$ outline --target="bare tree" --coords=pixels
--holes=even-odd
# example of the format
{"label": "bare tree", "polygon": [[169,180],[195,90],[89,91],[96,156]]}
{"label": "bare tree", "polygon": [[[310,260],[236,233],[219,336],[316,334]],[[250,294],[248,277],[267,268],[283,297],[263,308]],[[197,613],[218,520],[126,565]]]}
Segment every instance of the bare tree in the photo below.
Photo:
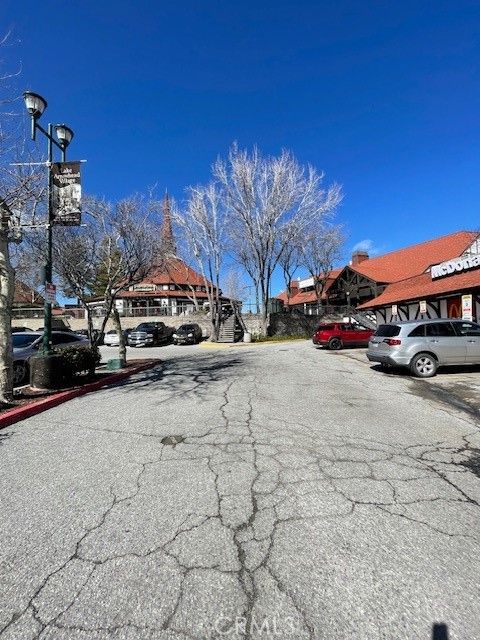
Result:
{"label": "bare tree", "polygon": [[[88,334],[92,347],[96,346],[97,340],[94,331],[92,309],[89,302],[95,290],[99,274],[98,269],[99,252],[102,239],[95,224],[89,225],[89,214],[84,217],[84,227],[60,227],[56,229],[53,246],[53,263],[55,272],[58,276],[60,287],[67,297],[76,297],[85,310],[87,320]],[[95,233],[91,232],[95,229]]]}
{"label": "bare tree", "polygon": [[[33,218],[38,207],[42,200],[43,192],[39,184],[38,166],[11,164],[15,161],[22,159],[23,143],[20,118],[13,108],[16,92],[13,82],[18,73],[0,75],[0,403],[7,403],[13,396],[12,359],[11,316],[14,294],[14,270],[11,262],[10,247],[12,242],[16,243],[22,239],[21,226],[25,221],[25,217],[29,212]],[[0,48],[7,44],[8,34],[0,42]]]}
{"label": "bare tree", "polygon": [[284,237],[283,239],[284,249],[279,259],[279,264],[282,270],[286,286],[287,306],[289,309],[291,294],[291,284],[295,273],[302,264],[302,250],[304,238],[303,228],[302,230],[294,222],[286,226]]}
{"label": "bare tree", "polygon": [[221,269],[226,248],[226,219],[223,207],[224,203],[221,193],[214,183],[208,185],[190,188],[188,200],[183,211],[174,210],[174,220],[182,230],[185,241],[195,259],[203,279],[207,294],[210,309],[211,327],[211,340],[218,341],[222,317],[220,279]]}
{"label": "bare tree", "polygon": [[344,240],[341,225],[328,224],[321,221],[320,223],[314,224],[305,237],[302,250],[302,261],[313,280],[316,298],[317,308],[317,313],[320,313],[322,296],[324,292],[334,264],[340,258],[341,248]]}
{"label": "bare tree", "polygon": [[[150,205],[139,196],[133,196],[112,205],[104,200],[90,198],[85,205],[91,216],[91,222],[87,231],[96,236],[95,264],[96,268],[95,280],[92,286],[92,292],[102,298],[104,309],[104,315],[99,333],[100,335],[104,332],[107,321],[111,316],[119,338],[119,357],[123,362],[126,357],[126,347],[119,313],[115,303],[119,293],[144,280],[158,263],[160,250],[158,235],[158,227],[153,224]],[[87,273],[91,262],[86,262]]]}
{"label": "bare tree", "polygon": [[238,261],[242,266],[250,278],[253,284],[255,299],[255,311],[258,315],[260,312],[260,305],[259,286],[258,275],[256,266],[256,262],[253,257],[249,243],[239,236],[235,237],[236,234],[232,234],[233,236],[230,242],[230,247],[231,251],[236,257]]}
{"label": "bare tree", "polygon": [[222,186],[234,244],[242,247],[243,255],[236,255],[246,268],[246,261],[253,270],[254,280],[259,284],[261,300],[261,310],[263,330],[266,334],[268,321],[268,304],[272,276],[286,248],[287,226],[294,224],[303,232],[312,221],[323,219],[334,210],[341,200],[341,188],[335,184],[324,190],[321,185],[324,174],[318,174],[313,167],[302,168],[290,152],[284,151],[277,157],[263,157],[256,147],[250,154],[233,145],[227,161],[219,159],[214,166],[214,174]]}
{"label": "bare tree", "polygon": [[241,273],[238,268],[230,267],[226,273],[224,280],[224,292],[227,297],[240,303],[241,304],[245,296],[247,287],[246,286]]}

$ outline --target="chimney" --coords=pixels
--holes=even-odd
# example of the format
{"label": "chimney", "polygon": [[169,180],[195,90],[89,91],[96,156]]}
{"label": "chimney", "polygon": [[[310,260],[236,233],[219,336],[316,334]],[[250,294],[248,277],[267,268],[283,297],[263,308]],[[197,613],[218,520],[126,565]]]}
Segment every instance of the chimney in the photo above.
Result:
{"label": "chimney", "polygon": [[299,293],[299,280],[293,280],[291,281],[290,282],[290,296],[292,297]]}
{"label": "chimney", "polygon": [[369,254],[365,251],[354,251],[352,255],[351,264],[353,266],[357,265],[364,261],[369,259]]}

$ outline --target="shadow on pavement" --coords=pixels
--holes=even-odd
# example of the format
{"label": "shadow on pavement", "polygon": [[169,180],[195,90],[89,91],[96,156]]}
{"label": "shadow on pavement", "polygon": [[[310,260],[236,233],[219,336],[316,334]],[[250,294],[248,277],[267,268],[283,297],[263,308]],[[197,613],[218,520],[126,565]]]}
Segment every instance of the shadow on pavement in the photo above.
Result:
{"label": "shadow on pavement", "polygon": [[163,361],[153,368],[135,375],[107,388],[106,391],[117,391],[121,389],[123,393],[137,392],[146,387],[162,384],[158,388],[165,394],[159,399],[159,403],[167,401],[174,397],[180,397],[187,394],[203,398],[211,395],[211,384],[229,379],[236,375],[241,376],[243,368],[248,357],[248,353],[238,354],[217,353],[213,354],[194,354],[178,358],[174,356]]}

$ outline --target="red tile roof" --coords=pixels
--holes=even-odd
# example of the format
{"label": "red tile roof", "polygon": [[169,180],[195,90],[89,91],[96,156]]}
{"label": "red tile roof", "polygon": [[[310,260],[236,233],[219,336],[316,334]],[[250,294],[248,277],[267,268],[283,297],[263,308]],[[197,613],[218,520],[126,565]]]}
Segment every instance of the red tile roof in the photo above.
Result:
{"label": "red tile roof", "polygon": [[191,268],[181,259],[172,257],[167,259],[165,263],[160,267],[152,271],[149,275],[141,284],[157,284],[159,285],[172,283],[177,284],[199,285],[204,286],[205,284],[202,276]]}
{"label": "red tile roof", "polygon": [[438,279],[432,280],[430,273],[424,273],[402,281],[390,284],[386,288],[379,296],[374,299],[359,306],[358,309],[368,309],[397,303],[424,299],[442,294],[460,292],[480,286],[480,269],[474,269],[474,270],[458,273]]}
{"label": "red tile roof", "polygon": [[[313,303],[317,301],[315,290],[308,291],[300,290],[299,292],[291,296],[289,300],[287,300],[287,292],[285,291],[276,296],[276,298],[282,301],[285,305],[289,304],[291,306],[307,303]],[[344,269],[344,267],[334,269],[330,272],[321,297],[322,300],[326,300],[327,296],[326,295],[329,289],[335,281],[338,276]],[[297,285],[297,281],[293,281],[291,285]]]}
{"label": "red tile roof", "polygon": [[15,283],[14,294],[14,301],[13,299],[14,306],[21,306],[25,307],[30,306],[42,306],[44,303],[44,299],[39,292],[34,289],[21,281],[16,279]]}
{"label": "red tile roof", "polygon": [[378,283],[391,283],[410,278],[424,272],[430,266],[458,257],[472,244],[479,234],[478,232],[460,231],[455,233],[404,248],[376,257],[370,258],[350,268]]}

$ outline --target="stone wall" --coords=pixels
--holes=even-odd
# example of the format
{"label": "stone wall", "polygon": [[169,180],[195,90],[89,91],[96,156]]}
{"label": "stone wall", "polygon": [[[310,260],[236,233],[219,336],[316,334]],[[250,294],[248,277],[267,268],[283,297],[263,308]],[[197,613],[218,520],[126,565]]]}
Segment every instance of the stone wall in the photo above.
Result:
{"label": "stone wall", "polygon": [[270,318],[269,335],[286,335],[311,338],[315,330],[321,321],[329,321],[331,318],[324,317],[305,315],[298,313],[293,312],[289,313],[279,313],[271,314]]}
{"label": "stone wall", "polygon": [[[279,313],[270,315],[269,335],[286,335],[310,337],[320,321],[319,316],[306,316],[292,312],[293,313]],[[177,327],[185,323],[196,323],[200,325],[204,336],[210,336],[210,321],[208,316],[203,313],[197,313],[184,316],[158,316],[142,318],[131,318],[125,317],[121,319],[122,327],[126,329],[135,327],[142,322],[153,321],[162,321],[168,326]],[[253,335],[261,335],[261,316],[257,314],[242,314],[243,320],[249,332]],[[36,330],[43,326],[43,317],[34,319],[12,319],[12,326],[22,326]],[[86,319],[69,319],[68,324],[72,330],[87,329]],[[107,331],[113,329],[113,322],[109,320],[106,327]],[[93,323],[95,327],[99,326],[99,319]],[[330,318],[324,317],[321,321],[330,320]]]}

